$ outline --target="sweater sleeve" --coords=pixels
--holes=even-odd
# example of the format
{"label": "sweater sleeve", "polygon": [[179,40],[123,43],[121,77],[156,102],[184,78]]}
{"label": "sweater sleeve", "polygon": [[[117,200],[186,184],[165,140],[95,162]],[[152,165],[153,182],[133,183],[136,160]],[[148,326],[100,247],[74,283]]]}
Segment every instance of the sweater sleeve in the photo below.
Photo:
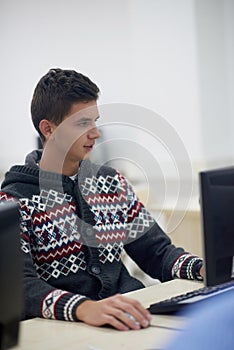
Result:
{"label": "sweater sleeve", "polygon": [[184,251],[184,249],[179,247],[175,247],[166,233],[161,228],[137,197],[132,187],[124,177],[120,174],[122,186],[125,186],[128,197],[128,208],[127,212],[128,230],[128,240],[125,249],[128,254],[138,265],[141,269],[153,278],[163,281],[167,281],[174,278],[195,279],[200,280],[202,279],[199,273],[202,262],[202,259],[190,253]]}
{"label": "sweater sleeve", "polygon": [[0,201],[17,201],[20,209],[20,224],[21,246],[24,264],[23,265],[23,279],[24,301],[24,305],[22,319],[26,319],[36,317],[41,317],[50,319],[54,319],[72,321],[77,321],[76,313],[76,309],[83,301],[88,299],[86,296],[78,294],[71,293],[65,290],[57,289],[38,277],[36,270],[33,263],[30,244],[31,220],[30,210],[24,201],[20,201],[9,195],[3,192],[0,192]]}
{"label": "sweater sleeve", "polygon": [[76,294],[71,293],[64,290],[58,289],[55,288],[39,278],[38,277],[33,264],[32,259],[29,252],[24,252],[24,269],[23,274],[24,296],[24,314],[22,315],[22,319],[26,319],[36,317],[41,317],[49,319],[53,319],[71,321],[78,321],[75,313],[77,308],[82,302],[88,298],[82,295]]}

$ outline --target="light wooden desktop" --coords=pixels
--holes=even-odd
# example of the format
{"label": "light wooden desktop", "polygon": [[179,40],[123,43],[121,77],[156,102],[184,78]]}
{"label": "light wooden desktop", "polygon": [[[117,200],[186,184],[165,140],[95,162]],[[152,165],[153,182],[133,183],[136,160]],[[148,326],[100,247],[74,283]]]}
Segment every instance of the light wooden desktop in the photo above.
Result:
{"label": "light wooden desktop", "polygon": [[[92,327],[80,322],[71,322],[42,319],[38,318],[21,322],[20,327],[20,334],[19,345],[13,350],[60,350],[64,349],[75,350],[114,350],[127,349],[142,350],[163,349],[171,337],[182,328],[184,324],[187,320],[183,317],[179,316],[164,316],[154,315],[149,328],[136,331],[131,331],[121,332],[109,327]],[[153,286],[129,293],[127,295],[140,301],[146,307],[155,302],[163,299],[203,287],[202,283],[184,280],[174,280],[169,282],[157,284]]]}

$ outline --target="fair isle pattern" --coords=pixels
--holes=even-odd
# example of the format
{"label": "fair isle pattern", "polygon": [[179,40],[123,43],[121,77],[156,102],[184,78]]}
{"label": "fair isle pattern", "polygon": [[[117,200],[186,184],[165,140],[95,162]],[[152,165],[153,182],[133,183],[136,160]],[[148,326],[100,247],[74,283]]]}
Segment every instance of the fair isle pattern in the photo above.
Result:
{"label": "fair isle pattern", "polygon": [[[184,265],[186,266],[186,270],[185,272],[187,276],[187,278],[191,279],[195,278],[193,277],[192,268],[195,261],[200,260],[198,257],[194,257],[193,255],[185,253],[178,257],[178,258],[173,265],[172,270],[172,278],[177,277],[177,278],[181,278],[182,277],[181,274],[183,266]],[[188,265],[187,263],[188,261]]]}
{"label": "fair isle pattern", "polygon": [[[129,224],[128,222],[127,228],[128,234],[131,239],[135,239],[139,236],[140,236],[146,232],[154,222],[154,220],[147,210],[143,207],[141,207],[139,213],[138,211],[138,215],[134,217],[132,221]],[[134,215],[134,211],[133,209],[133,213]]]}
{"label": "fair isle pattern", "polygon": [[181,268],[184,262],[187,260],[188,256],[187,254],[184,254],[178,257],[178,258],[173,265],[172,270],[172,278],[176,277],[178,278],[182,277],[180,275]]}
{"label": "fair isle pattern", "polygon": [[48,208],[53,208],[59,205],[63,205],[66,202],[71,202],[73,198],[69,195],[65,193],[61,193],[51,189],[49,191],[43,190],[41,190],[40,195],[33,195],[32,200],[36,207],[37,205],[37,209],[43,211],[48,210]]}
{"label": "fair isle pattern", "polygon": [[194,265],[196,262],[201,260],[201,259],[197,257],[192,257],[194,258],[190,259],[186,270],[188,280],[189,279],[193,279],[195,278],[194,276],[193,269]]}
{"label": "fair isle pattern", "polygon": [[94,228],[96,231],[96,240],[98,245],[100,261],[104,263],[107,261],[112,262],[115,260],[120,261],[123,248],[123,242],[130,238],[131,239],[136,239],[146,232],[154,222],[154,220],[139,201],[137,197],[124,176],[117,172],[113,177],[109,176],[105,177],[101,176],[97,177],[86,177],[82,186],[82,194],[89,206],[94,218]]}
{"label": "fair isle pattern", "polygon": [[[56,279],[62,276],[67,276],[71,273],[76,274],[79,269],[86,270],[86,266],[85,255],[83,249],[83,245],[80,241],[80,235],[78,231],[78,218],[75,210],[76,208],[71,196],[57,192],[53,190],[48,191],[42,190],[40,195],[33,195],[31,199],[24,198],[17,201],[20,205],[21,221],[21,248],[24,253],[31,253],[38,276],[47,282],[51,277]],[[13,196],[8,196],[2,193],[1,199],[13,200]]]}
{"label": "fair isle pattern", "polygon": [[81,295],[74,295],[69,299],[65,305],[64,309],[63,316],[66,321],[75,321],[75,320],[72,315],[72,312],[74,307],[76,303],[83,299],[85,299],[85,297]]}
{"label": "fair isle pattern", "polygon": [[[41,312],[43,317],[49,319],[57,319],[56,314],[56,305],[59,300],[65,296],[68,297],[70,293],[63,291],[59,289],[56,289],[51,292],[47,295],[46,296],[42,302],[42,308]],[[85,298],[84,296],[76,294],[77,295],[71,295],[71,296],[66,302],[63,309],[63,316],[64,320],[69,321],[75,321],[75,320],[72,315],[73,307],[74,307],[76,303]]]}
{"label": "fair isle pattern", "polygon": [[63,276],[67,276],[71,273],[77,273],[79,269],[84,270],[86,269],[86,265],[85,256],[83,252],[82,251],[75,255],[73,254],[63,257],[60,260],[56,259],[51,262],[53,263],[44,263],[40,265],[36,263],[35,264],[35,265],[37,272],[41,279],[47,281],[52,277],[56,279],[63,275]]}
{"label": "fair isle pattern", "polygon": [[[116,193],[118,189],[121,191],[125,190],[124,189],[119,181],[119,177],[118,173],[113,177],[108,175],[107,177],[99,176],[98,178],[94,176],[90,177],[86,177],[84,184],[82,184],[82,194],[86,197],[88,197],[90,201],[94,201],[95,203],[96,194],[99,193],[103,193],[107,194],[112,193],[112,194]],[[103,196],[103,201],[105,201],[105,199]],[[107,201],[109,201],[108,197],[107,196]]]}
{"label": "fair isle pattern", "polygon": [[55,310],[55,308],[56,304],[61,297],[68,294],[68,292],[57,289],[55,290],[54,290],[46,296],[42,302],[42,315],[44,318],[51,319],[56,319]]}
{"label": "fair isle pattern", "polygon": [[30,226],[29,222],[31,222],[31,220],[27,206],[24,205],[24,201],[20,201],[12,196],[4,192],[0,192],[0,199],[1,203],[4,203],[4,201],[13,202],[15,202],[19,204],[20,210],[21,220],[20,224],[21,236],[21,248],[24,253],[29,253],[30,251],[30,245],[29,241],[28,232]]}
{"label": "fair isle pattern", "polygon": [[30,253],[31,251],[30,243],[31,231],[32,224],[31,213],[32,212],[31,208],[28,204],[28,199],[22,199],[18,201],[18,203],[20,207],[21,220],[20,224],[21,234],[21,247],[22,251],[26,253]]}
{"label": "fair isle pattern", "polygon": [[123,242],[116,242],[113,244],[108,243],[107,245],[99,244],[98,248],[99,252],[99,257],[100,261],[104,264],[107,260],[108,261],[112,263],[115,260],[120,261],[122,254],[124,245]]}
{"label": "fair isle pattern", "polygon": [[62,275],[67,276],[71,273],[76,274],[79,269],[85,270],[86,268],[85,256],[83,250],[83,246],[80,240],[80,235],[78,231],[78,217],[76,213],[76,208],[71,196],[66,194],[60,193],[53,190],[46,191],[42,190],[39,196],[33,196],[31,201],[34,207],[32,215],[32,221],[35,242],[33,251],[34,263],[38,274],[43,280],[47,281],[52,277],[56,279]]}
{"label": "fair isle pattern", "polygon": [[0,204],[2,204],[5,202],[3,201],[14,202],[16,201],[14,197],[4,192],[0,192],[0,199],[1,203]]}

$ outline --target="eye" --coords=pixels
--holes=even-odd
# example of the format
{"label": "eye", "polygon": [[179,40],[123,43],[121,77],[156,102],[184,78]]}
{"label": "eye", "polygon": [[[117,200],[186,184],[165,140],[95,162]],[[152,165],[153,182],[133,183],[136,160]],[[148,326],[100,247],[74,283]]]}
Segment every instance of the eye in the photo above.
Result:
{"label": "eye", "polygon": [[81,121],[83,122],[79,122],[77,125],[81,127],[85,127],[89,126],[90,122],[88,121]]}

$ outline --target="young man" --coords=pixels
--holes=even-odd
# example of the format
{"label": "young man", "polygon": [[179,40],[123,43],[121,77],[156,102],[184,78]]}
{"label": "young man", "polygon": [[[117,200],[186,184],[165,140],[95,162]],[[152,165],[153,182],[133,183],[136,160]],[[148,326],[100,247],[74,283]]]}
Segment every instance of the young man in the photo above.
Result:
{"label": "young man", "polygon": [[43,151],[37,150],[28,155],[24,165],[13,166],[5,177],[0,195],[1,201],[18,201],[21,215],[21,239],[24,258],[24,272],[25,310],[23,318],[41,317],[73,321],[83,321],[91,325],[99,326],[108,324],[120,330],[137,329],[149,326],[151,316],[139,302],[126,297],[123,293],[144,287],[141,282],[130,276],[121,259],[123,249],[151,277],[166,281],[176,277],[192,279],[201,279],[202,260],[195,256],[185,253],[183,249],[174,247],[168,237],[160,228],[138,199],[131,186],[123,175],[113,168],[95,165],[88,160],[88,156],[94,145],[96,139],[100,136],[96,124],[98,117],[97,101],[99,89],[91,80],[81,74],[71,70],[52,69],[41,78],[35,89],[31,105],[32,120],[43,142]]}

